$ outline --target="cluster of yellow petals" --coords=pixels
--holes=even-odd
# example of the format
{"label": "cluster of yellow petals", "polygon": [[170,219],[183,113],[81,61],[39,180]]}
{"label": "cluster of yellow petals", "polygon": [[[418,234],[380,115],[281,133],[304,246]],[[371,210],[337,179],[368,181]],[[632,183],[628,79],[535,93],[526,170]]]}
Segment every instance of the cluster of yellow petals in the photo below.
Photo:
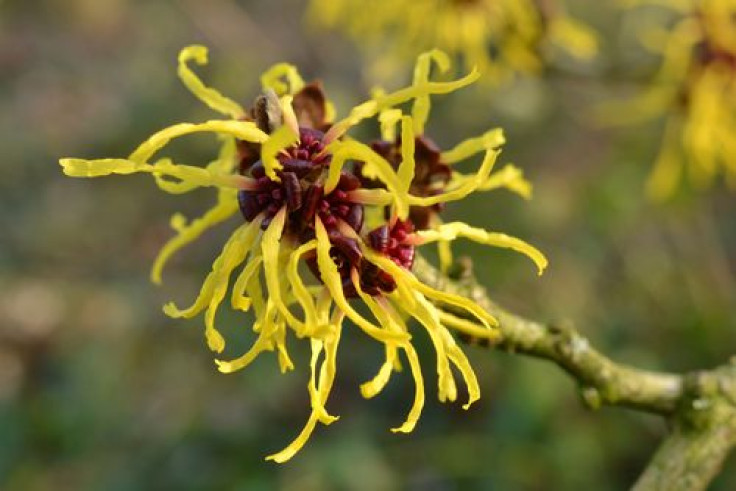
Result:
{"label": "cluster of yellow petals", "polygon": [[[413,318],[428,332],[437,354],[438,394],[441,401],[457,399],[457,389],[451,366],[456,366],[469,390],[467,407],[480,396],[477,379],[466,357],[453,338],[450,329],[491,339],[497,338],[496,320],[472,301],[425,285],[410,272],[368,246],[352,228],[339,224],[341,232],[359,242],[364,259],[390,274],[398,286],[391,294],[371,296],[362,291],[357,270],[351,276],[359,296],[372,315],[367,317],[354,308],[344,293],[340,273],[329,252],[333,245],[321,220],[315,219],[316,238],[301,244],[286,232],[287,212],[283,207],[262,231],[263,214],[236,228],[213,263],[196,299],[186,309],[169,302],[163,312],[174,318],[190,318],[204,312],[206,342],[212,351],[222,353],[227,342],[216,328],[216,312],[229,293],[232,309],[255,312],[253,330],[257,337],[250,348],[238,358],[215,360],[220,371],[227,374],[246,367],[262,352],[275,351],[282,373],[294,368],[286,344],[289,333],[309,340],[312,353],[308,389],[312,413],[301,433],[285,449],[266,458],[279,462],[287,461],[304,445],[318,423],[329,424],[338,419],[327,412],[326,406],[337,369],[337,355],[344,317],[385,347],[385,360],[375,377],[361,386],[361,392],[367,399],[383,391],[393,372],[400,369],[399,355],[405,353],[415,384],[415,398],[404,422],[392,431],[409,432],[415,427],[424,403],[424,382],[407,321]],[[177,213],[170,221],[176,234],[163,248],[152,266],[151,279],[159,284],[163,268],[173,254],[237,212],[237,190],[252,187],[252,181],[238,174],[236,140],[259,143],[266,173],[276,180],[280,164],[275,156],[298,140],[292,97],[304,84],[294,66],[281,63],[266,72],[261,79],[264,90],[272,89],[280,99],[284,124],[268,135],[251,122],[242,120],[246,113],[240,105],[206,85],[191,69],[188,63],[206,64],[208,51],[202,46],[191,46],[180,52],[178,73],[186,86],[205,104],[229,118],[197,124],[178,124],[155,133],[125,159],[61,159],[64,174],[77,177],[96,177],[114,174],[151,173],[161,190],[178,195],[202,187],[217,187],[217,202],[203,216],[190,220]],[[333,124],[326,137],[332,158],[325,183],[325,193],[336,186],[344,163],[353,160],[363,162],[386,189],[356,190],[353,197],[368,208],[390,207],[393,219],[407,219],[410,206],[423,206],[461,199],[472,192],[505,187],[527,197],[531,189],[517,168],[511,166],[492,172],[504,136],[499,128],[465,141],[441,156],[449,165],[483,153],[482,163],[474,175],[455,174],[446,192],[430,197],[413,196],[408,188],[414,174],[414,136],[422,133],[430,108],[429,95],[448,93],[477,80],[477,70],[455,81],[439,82],[429,80],[432,59],[442,71],[449,67],[448,55],[436,50],[420,56],[412,85],[390,93],[378,93]],[[455,222],[411,234],[408,240],[418,246],[435,241],[446,245],[460,237],[484,244],[512,249],[531,257],[541,272],[547,263],[540,251],[518,239]],[[152,159],[171,139],[197,132],[213,133],[221,142],[218,157],[204,168],[171,162],[170,158]],[[396,134],[396,125],[400,125],[403,159],[397,169],[366,145],[343,137],[348,128],[367,118],[376,118],[386,132]],[[314,253],[322,282],[302,278],[303,258]],[[411,114],[402,114],[401,104],[412,103]]]}
{"label": "cluster of yellow petals", "polygon": [[[648,194],[655,200],[663,200],[671,197],[685,176],[698,188],[707,188],[720,173],[731,187],[736,189],[736,77],[736,0],[681,0],[664,2],[660,0],[628,0],[629,6],[655,5],[668,8],[676,12],[680,19],[673,25],[654,27],[641,33],[641,39],[645,47],[661,55],[662,63],[651,85],[637,96],[624,102],[610,102],[599,108],[599,117],[604,123],[621,124],[634,124],[662,117],[666,118],[663,140],[647,185]],[[709,51],[720,54],[706,60]]]}
{"label": "cluster of yellow petals", "polygon": [[375,65],[380,79],[384,73],[392,73],[395,64],[413,58],[417,53],[435,46],[452,55],[462,57],[466,66],[477,66],[484,75],[483,81],[496,85],[510,81],[516,73],[537,74],[544,64],[540,58],[540,39],[561,48],[573,56],[585,60],[592,58],[597,52],[597,37],[591,29],[566,14],[559,2],[544,2],[549,12],[542,13],[535,0],[375,0],[369,3],[358,0],[312,0],[308,14],[309,22],[316,26],[340,29],[362,46],[370,46],[389,40],[390,48]]}

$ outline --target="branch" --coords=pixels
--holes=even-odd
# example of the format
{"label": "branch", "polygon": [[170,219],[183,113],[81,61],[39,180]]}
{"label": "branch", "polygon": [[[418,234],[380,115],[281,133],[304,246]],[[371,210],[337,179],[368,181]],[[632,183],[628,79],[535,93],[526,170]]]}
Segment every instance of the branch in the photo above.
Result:
{"label": "branch", "polygon": [[525,354],[552,361],[569,373],[580,383],[584,402],[594,408],[603,404],[617,404],[662,414],[671,414],[676,408],[683,391],[683,381],[682,376],[636,369],[617,364],[591,346],[590,342],[570,326],[548,325],[528,320],[506,311],[490,300],[485,289],[474,278],[467,263],[454,272],[455,280],[448,278],[420,257],[416,260],[413,271],[423,281],[439,289],[470,298],[499,320],[501,339],[497,347],[506,351]]}
{"label": "branch", "polygon": [[[589,341],[573,328],[539,323],[520,317],[501,308],[489,299],[486,291],[473,276],[469,260],[460,260],[450,275],[444,275],[421,257],[417,257],[413,269],[416,276],[435,288],[470,298],[498,319],[501,338],[494,347],[511,352],[525,354],[553,362],[572,376],[581,386],[583,399],[589,407],[596,408],[603,404],[624,406],[665,416],[673,423],[673,428],[636,484],[636,490],[705,489],[718,472],[730,451],[736,444],[736,356],[731,364],[712,370],[683,375],[643,370],[616,363],[592,347]],[[453,311],[450,305],[441,305],[444,310]]]}
{"label": "branch", "polygon": [[724,461],[736,443],[736,356],[730,364],[711,371],[689,374],[685,379],[685,393],[673,419],[674,425],[670,434],[661,445],[633,489],[641,491],[654,489],[679,490],[705,489],[720,471]]}

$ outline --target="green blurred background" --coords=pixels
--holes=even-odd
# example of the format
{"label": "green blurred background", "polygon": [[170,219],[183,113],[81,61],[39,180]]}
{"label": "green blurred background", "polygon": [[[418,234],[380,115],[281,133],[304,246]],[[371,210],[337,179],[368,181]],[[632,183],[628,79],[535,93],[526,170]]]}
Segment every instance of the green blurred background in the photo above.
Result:
{"label": "green blurred background", "polygon": [[[401,422],[411,402],[413,386],[407,374],[396,375],[381,397],[362,401],[357,386],[373,375],[382,359],[379,347],[350,330],[340,352],[338,381],[328,407],[342,419],[328,428],[320,427],[302,452],[285,466],[263,462],[264,455],[282,449],[300,430],[308,414],[306,346],[291,342],[298,370],[282,377],[273,358],[264,356],[246,370],[230,376],[218,374],[203,340],[201,319],[174,322],[160,312],[165,300],[191,300],[234,221],[222,226],[178,255],[165,272],[163,288],[148,283],[148,271],[156,252],[171,234],[167,220],[177,210],[192,217],[213,203],[211,192],[174,196],[159,193],[147,175],[82,181],[63,177],[56,159],[65,156],[92,157],[123,156],[152,132],[172,123],[213,117],[180,84],[174,71],[178,49],[195,42],[211,47],[211,64],[205,78],[225,93],[247,104],[257,94],[259,72],[279,60],[297,64],[306,78],[320,77],[341,113],[369,93],[357,47],[337,34],[304,27],[304,2],[229,0],[134,1],[118,0],[0,0],[0,484],[11,490],[264,489],[304,490],[623,489],[632,483],[667,430],[662,419],[613,407],[590,412],[580,404],[576,386],[552,364],[468,346],[484,395],[470,411],[437,402],[431,345],[421,334],[416,335],[429,388],[423,417],[412,435],[393,435],[387,430]],[[618,130],[595,128],[588,116],[596,103],[626,94],[651,74],[658,63],[639,49],[612,3],[579,1],[571,11],[601,31],[603,54],[589,66],[569,63],[540,80],[524,80],[504,90],[472,89],[436,100],[428,132],[444,147],[493,126],[504,126],[509,140],[503,156],[522,167],[535,185],[535,199],[528,203],[506,192],[475,196],[447,210],[451,217],[526,238],[547,253],[552,265],[541,279],[524,258],[505,252],[465,246],[494,298],[508,308],[537,319],[572,323],[615,359],[649,368],[681,371],[715,366],[736,353],[736,223],[733,197],[719,187],[707,193],[683,193],[667,205],[652,205],[643,198],[643,185],[659,143],[660,125]],[[190,162],[205,162],[213,156],[212,139],[194,137],[174,148]],[[248,319],[224,313],[219,318],[236,350],[246,345]],[[736,489],[736,462],[732,457],[713,489]],[[408,80],[410,65],[396,80]]]}

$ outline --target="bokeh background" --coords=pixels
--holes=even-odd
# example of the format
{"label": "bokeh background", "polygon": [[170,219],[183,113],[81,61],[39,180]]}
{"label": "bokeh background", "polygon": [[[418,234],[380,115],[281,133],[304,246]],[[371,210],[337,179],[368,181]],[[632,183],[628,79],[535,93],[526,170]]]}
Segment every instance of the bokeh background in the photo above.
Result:
{"label": "bokeh background", "polygon": [[[580,404],[577,387],[553,365],[476,347],[466,349],[480,379],[484,397],[469,411],[436,402],[430,342],[417,334],[429,388],[423,418],[412,435],[392,435],[387,429],[403,420],[414,390],[407,375],[397,375],[379,398],[363,402],[357,386],[373,375],[382,358],[379,348],[355,333],[348,334],[339,357],[339,378],[329,406],[342,420],[328,428],[320,427],[304,450],[286,466],[263,462],[263,456],[283,448],[299,431],[308,414],[306,347],[293,343],[298,370],[282,377],[274,360],[264,355],[243,373],[219,375],[203,342],[201,319],[173,322],[160,311],[165,300],[191,300],[233,223],[227,223],[178,255],[165,272],[163,288],[148,283],[148,269],[159,247],[170,237],[169,216],[177,210],[193,217],[215,199],[207,192],[176,196],[160,194],[147,175],[82,181],[61,176],[58,157],[124,156],[150,133],[174,122],[203,120],[212,116],[181,85],[174,74],[178,49],[197,41],[212,48],[206,79],[245,104],[257,94],[259,72],[279,60],[298,64],[307,79],[319,76],[342,112],[366,96],[370,88],[358,47],[338,34],[304,25],[304,2],[257,0],[0,0],[0,488],[12,490],[263,489],[304,490],[623,489],[632,483],[667,430],[662,419],[613,407],[590,412]],[[597,103],[627,94],[656,70],[657,60],[638,48],[628,23],[613,2],[571,2],[571,11],[601,32],[601,54],[592,64],[564,63],[538,79],[524,79],[505,89],[473,88],[437,100],[428,130],[444,147],[493,126],[504,126],[509,140],[503,157],[521,166],[535,185],[535,198],[528,203],[506,192],[476,196],[447,210],[450,216],[528,239],[545,251],[552,265],[540,279],[525,259],[513,254],[468,246],[461,251],[474,257],[476,271],[497,301],[515,311],[538,319],[571,322],[613,358],[647,368],[680,371],[715,366],[736,353],[736,239],[735,198],[720,185],[708,192],[684,192],[663,206],[646,201],[642,187],[659,144],[660,125],[615,130],[592,125],[589,112]],[[193,137],[174,148],[190,162],[208,162],[214,148],[210,139]],[[247,344],[248,319],[223,313],[219,319],[238,350]],[[736,489],[736,461],[732,458],[712,489]],[[395,77],[406,82],[412,67]]]}

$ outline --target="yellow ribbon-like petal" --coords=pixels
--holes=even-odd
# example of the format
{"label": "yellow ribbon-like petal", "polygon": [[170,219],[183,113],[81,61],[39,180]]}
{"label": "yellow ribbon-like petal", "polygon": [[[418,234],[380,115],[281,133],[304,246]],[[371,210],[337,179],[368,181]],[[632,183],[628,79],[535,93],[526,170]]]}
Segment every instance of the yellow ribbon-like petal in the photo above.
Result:
{"label": "yellow ribbon-like petal", "polygon": [[256,219],[249,224],[245,224],[236,230],[225,245],[221,254],[213,264],[212,270],[203,283],[200,293],[192,306],[183,310],[179,309],[171,302],[164,306],[164,312],[171,317],[176,318],[184,317],[188,318],[194,316],[206,307],[205,320],[205,335],[209,346],[213,351],[220,352],[224,349],[225,343],[224,339],[214,326],[215,313],[228,288],[230,275],[235,268],[244,261],[257,237],[260,230],[260,219]]}
{"label": "yellow ribbon-like petal", "polygon": [[272,351],[275,347],[273,336],[278,326],[273,321],[273,316],[276,311],[275,306],[269,300],[265,307],[265,315],[257,321],[258,328],[254,328],[254,330],[260,330],[259,336],[249,350],[241,356],[233,360],[215,360],[218,370],[222,373],[232,373],[248,366],[258,355],[264,351]]}
{"label": "yellow ribbon-like petal", "polygon": [[[317,380],[318,366],[319,357],[323,350],[325,343],[321,340],[312,338],[310,341],[311,350],[310,367],[310,379],[308,385],[308,390],[313,411],[316,415],[319,422],[328,425],[337,420],[339,418],[328,414],[322,402]],[[320,378],[322,375],[321,371],[324,366],[324,363],[320,369]]]}
{"label": "yellow ribbon-like petal", "polygon": [[[386,343],[385,347],[386,351],[386,359],[379,371],[374,378],[360,386],[360,391],[364,398],[371,398],[381,392],[388,382],[391,374],[394,368],[397,354],[397,346],[393,343]],[[351,278],[357,292],[360,297],[382,326],[388,330],[407,331],[398,327],[387,311],[385,302],[380,306],[378,302],[380,297],[374,300],[371,296],[365,293],[361,287],[359,275],[356,270],[353,270]]]}
{"label": "yellow ribbon-like petal", "polygon": [[[336,370],[336,354],[341,332],[341,318],[334,324],[334,334],[330,341],[324,343],[325,359],[320,369],[317,397],[312,403],[313,410],[305,426],[296,439],[280,452],[266,457],[266,459],[280,463],[288,461],[300,450],[310,437],[315,428],[318,421],[328,425],[338,419],[328,415],[324,409],[324,405],[328,397],[334,382]],[[311,368],[313,376],[316,370],[316,359]]]}
{"label": "yellow ribbon-like petal", "polygon": [[468,391],[468,399],[467,403],[463,405],[463,409],[467,410],[476,401],[480,399],[480,389],[476,375],[466,355],[460,348],[446,329],[443,329],[441,332],[445,342],[447,355],[450,360],[457,368],[460,372],[467,387]]}
{"label": "yellow ribbon-like petal", "polygon": [[401,118],[401,162],[396,173],[399,181],[402,185],[402,192],[408,195],[411,184],[415,176],[415,131],[412,127],[412,118],[405,116]]}
{"label": "yellow ribbon-like petal", "polygon": [[489,232],[479,228],[472,227],[463,222],[453,222],[439,225],[436,229],[419,231],[415,233],[422,243],[427,243],[439,240],[452,241],[459,237],[463,237],[476,242],[483,244],[497,247],[508,248],[521,253],[528,257],[537,265],[540,276],[548,264],[547,259],[539,250],[522,240],[502,233],[493,232]]}
{"label": "yellow ribbon-like petal", "polygon": [[187,224],[183,216],[179,215],[172,216],[172,227],[176,230],[177,234],[164,245],[155,259],[150,275],[152,283],[161,284],[162,279],[161,275],[164,267],[173,254],[185,246],[199,238],[205,231],[222,222],[234,214],[238,208],[235,191],[227,189],[219,189],[217,204],[202,216],[193,220]]}
{"label": "yellow ribbon-like petal", "polygon": [[425,399],[424,392],[424,383],[418,356],[413,346],[407,343],[404,348],[415,384],[415,397],[411,408],[404,423],[398,427],[390,429],[393,432],[409,433],[413,430],[421,415]]}
{"label": "yellow ribbon-like petal", "polygon": [[505,188],[515,193],[525,199],[531,199],[532,195],[532,184],[524,178],[522,170],[512,164],[507,164],[501,169],[491,174],[485,182],[478,187],[477,191],[488,191],[500,188]]}
{"label": "yellow ribbon-like petal", "polygon": [[410,86],[391,93],[380,95],[355,107],[346,118],[335,123],[326,136],[326,141],[332,141],[340,137],[351,127],[366,119],[374,116],[384,109],[390,108],[419,97],[428,95],[449,93],[475,82],[481,75],[475,67],[468,75],[454,81],[446,82],[430,82],[417,86]]}
{"label": "yellow ribbon-like petal", "polygon": [[462,309],[468,312],[478,319],[487,328],[497,325],[496,319],[470,299],[464,298],[457,295],[436,290],[421,282],[410,272],[400,267],[390,259],[366,247],[361,248],[366,259],[383,269],[391,275],[398,285],[397,292],[401,297],[401,301],[410,305],[414,303],[406,299],[405,295],[401,295],[401,287],[402,283],[408,291],[414,290],[418,291],[427,297]]}
{"label": "yellow ribbon-like petal", "polygon": [[490,330],[471,321],[454,315],[441,309],[438,309],[439,318],[443,325],[475,338],[487,340],[491,342],[495,342],[501,339],[500,331],[496,330]]}
{"label": "yellow ribbon-like petal", "polygon": [[[217,135],[223,142],[217,159],[207,165],[206,170],[213,175],[226,175],[231,174],[235,166],[238,162],[237,155],[237,150],[235,140],[232,136],[226,135]],[[171,194],[183,194],[200,187],[199,183],[188,180],[169,180],[166,175],[158,172],[152,172],[157,185],[162,190]],[[247,181],[242,179],[240,180],[244,185]],[[170,159],[162,159],[163,162]]]}
{"label": "yellow ribbon-like petal", "polygon": [[381,138],[385,141],[392,142],[396,140],[396,125],[402,118],[402,111],[399,109],[394,108],[390,109],[386,109],[381,111],[379,115],[379,121],[381,129]]}
{"label": "yellow ribbon-like petal", "polygon": [[242,107],[236,102],[226,97],[216,90],[206,86],[196,74],[191,70],[187,64],[190,60],[202,66],[207,64],[208,60],[208,49],[200,45],[193,45],[183,49],[180,53],[178,59],[178,74],[185,86],[198,98],[212,109],[235,119],[241,118],[245,113]]}
{"label": "yellow ribbon-like petal", "polygon": [[[425,87],[429,84],[429,76],[432,60],[436,63],[441,72],[446,72],[450,67],[450,58],[446,53],[437,49],[420,54],[415,65],[413,80],[413,86],[422,92],[426,91]],[[420,135],[424,133],[424,128],[429,115],[431,103],[429,93],[422,93],[415,98],[412,109],[412,116],[414,127],[414,132]]]}
{"label": "yellow ribbon-like petal", "polygon": [[263,265],[269,296],[273,301],[280,314],[285,318],[289,325],[294,327],[299,332],[304,332],[305,327],[289,310],[283,299],[282,292],[282,287],[280,279],[281,274],[287,266],[287,264],[282,264],[279,257],[282,245],[282,235],[286,219],[286,207],[282,207],[273,219],[264,233],[261,245],[261,253],[263,257]]}
{"label": "yellow ribbon-like petal", "polygon": [[464,160],[482,151],[492,149],[496,149],[505,144],[506,140],[502,128],[495,128],[488,131],[481,136],[464,140],[451,149],[441,154],[441,161],[446,164],[453,164]]}
{"label": "yellow ribbon-like petal", "polygon": [[273,132],[265,143],[263,143],[261,151],[261,157],[266,174],[271,180],[280,181],[280,179],[275,172],[284,168],[276,157],[280,152],[297,142],[299,137],[289,125],[283,125]]}
{"label": "yellow ribbon-like petal", "polygon": [[[423,409],[425,399],[424,386],[424,381],[418,356],[413,346],[409,342],[401,345],[405,352],[408,360],[411,374],[415,384],[415,395],[412,405],[405,421],[401,426],[390,429],[393,432],[410,433],[416,425]],[[397,326],[403,331],[407,330],[405,323],[399,314],[386,299],[382,299],[381,305]],[[403,303],[397,303],[397,305],[406,305]]]}
{"label": "yellow ribbon-like petal", "polygon": [[402,183],[390,163],[366,145],[356,141],[335,141],[329,145],[328,150],[332,152],[333,156],[328,173],[328,177],[325,183],[325,194],[329,193],[335,188],[339,181],[340,173],[344,164],[349,160],[356,160],[370,163],[378,179],[382,181],[393,196],[397,216],[401,219],[406,219],[409,213],[408,198],[405,183]]}
{"label": "yellow ribbon-like petal", "polygon": [[[271,89],[275,91],[278,96],[288,94],[292,95],[301,90],[304,86],[304,82],[296,67],[287,63],[279,63],[272,66],[261,75],[261,83],[263,90]],[[285,83],[282,79],[287,79]]]}
{"label": "yellow ribbon-like petal", "polygon": [[277,328],[275,332],[274,339],[277,351],[280,370],[282,374],[294,369],[294,365],[288,352],[286,344],[286,326],[285,322],[281,321],[277,323]]}
{"label": "yellow ribbon-like petal", "polygon": [[231,135],[241,140],[257,143],[263,143],[268,139],[268,135],[260,129],[252,122],[229,120],[213,120],[198,124],[186,123],[176,124],[157,132],[140,145],[129,157],[130,161],[145,163],[159,150],[165,146],[171,140],[185,135],[202,132],[210,132],[220,134]]}
{"label": "yellow ribbon-like petal", "polygon": [[245,295],[247,287],[254,275],[258,275],[259,274],[262,261],[262,256],[259,253],[251,258],[238,276],[234,284],[231,296],[231,304],[234,309],[238,309],[244,311],[248,311],[252,304],[252,299]]}
{"label": "yellow ribbon-like petal", "polygon": [[317,309],[312,295],[308,290],[298,272],[299,262],[302,256],[306,253],[315,249],[317,244],[316,240],[311,240],[300,246],[291,253],[286,273],[293,293],[296,299],[303,311],[305,316],[305,326],[308,331],[301,334],[310,335],[309,329],[317,329]]}
{"label": "yellow ribbon-like petal", "polygon": [[[385,206],[390,205],[393,201],[393,195],[388,191],[381,189],[364,189],[360,188],[349,192],[347,194],[348,199],[353,202],[371,206]],[[382,218],[383,210],[380,210]]]}
{"label": "yellow ribbon-like petal", "polygon": [[417,292],[414,292],[416,302],[414,308],[407,311],[423,325],[429,335],[436,352],[436,357],[438,380],[438,397],[441,402],[448,400],[452,402],[457,399],[457,387],[450,366],[445,347],[444,339],[441,333],[443,328],[439,320],[436,308],[422,295]]}
{"label": "yellow ribbon-like petal", "polygon": [[243,189],[251,187],[252,181],[246,177],[238,175],[217,173],[205,168],[176,164],[167,158],[159,160],[155,164],[141,163],[126,159],[99,159],[91,160],[72,158],[67,158],[59,160],[65,174],[72,177],[99,177],[113,174],[126,175],[140,172],[154,174],[160,187],[166,188],[175,184],[168,181],[162,186],[161,176],[169,176],[179,180],[181,187],[185,192],[198,187],[213,187]]}
{"label": "yellow ribbon-like petal", "polygon": [[500,151],[492,150],[487,150],[482,163],[474,177],[466,176],[466,179],[459,185],[440,194],[424,197],[409,195],[409,203],[412,205],[426,207],[445,202],[456,201],[464,198],[476,190],[487,181],[492,171]]}
{"label": "yellow ribbon-like petal", "polygon": [[368,335],[382,342],[406,341],[411,337],[406,333],[389,332],[371,323],[350,306],[342,290],[342,281],[336,265],[330,256],[331,245],[326,230],[319,217],[317,217],[315,226],[317,245],[317,259],[319,271],[323,282],[329,291],[335,304],[359,327]]}

